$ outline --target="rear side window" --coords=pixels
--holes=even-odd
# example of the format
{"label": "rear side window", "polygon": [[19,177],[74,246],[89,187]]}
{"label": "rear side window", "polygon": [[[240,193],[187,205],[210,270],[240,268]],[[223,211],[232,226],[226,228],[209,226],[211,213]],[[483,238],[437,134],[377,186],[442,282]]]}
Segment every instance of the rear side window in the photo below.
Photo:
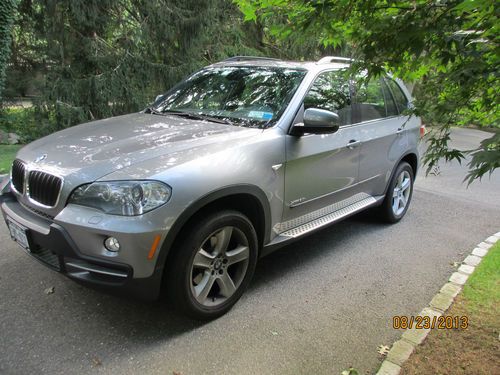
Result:
{"label": "rear side window", "polygon": [[384,81],[382,81],[382,88],[386,105],[386,116],[389,117],[394,116],[398,116],[399,114],[398,107],[397,107],[395,102],[391,93],[391,91]]}
{"label": "rear side window", "polygon": [[382,89],[381,80],[371,80],[368,82],[357,86],[354,109],[355,107],[356,122],[361,122],[379,119],[386,117],[386,110],[383,90]]}
{"label": "rear side window", "polygon": [[357,87],[353,109],[354,109],[353,118],[354,122],[361,122],[382,119],[387,117],[398,116],[400,112],[392,92],[384,81],[383,79],[374,79],[367,82],[365,81],[357,85]]}
{"label": "rear side window", "polygon": [[351,101],[349,80],[346,80],[345,75],[337,71],[331,71],[329,72],[324,72],[318,76],[304,99],[304,109],[315,108],[327,110],[338,114],[340,119],[340,125],[344,125],[351,124]]}
{"label": "rear side window", "polygon": [[406,96],[403,92],[400,87],[394,80],[387,78],[386,78],[385,82],[387,83],[391,90],[394,98],[398,107],[400,113],[401,113],[408,108],[408,100]]}

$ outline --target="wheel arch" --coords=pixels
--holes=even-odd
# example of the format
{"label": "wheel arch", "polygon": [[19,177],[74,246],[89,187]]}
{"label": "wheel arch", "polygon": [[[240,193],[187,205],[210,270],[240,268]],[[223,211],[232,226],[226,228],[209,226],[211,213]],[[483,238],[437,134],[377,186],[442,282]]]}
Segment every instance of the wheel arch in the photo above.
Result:
{"label": "wheel arch", "polygon": [[246,215],[252,223],[257,233],[259,250],[263,247],[263,244],[269,241],[271,216],[270,207],[267,197],[263,191],[258,187],[253,185],[246,184],[244,185],[234,185],[222,188],[211,192],[190,204],[177,219],[170,229],[162,245],[158,260],[156,266],[156,271],[162,273],[170,257],[174,254],[174,250],[182,236],[189,227],[205,213],[212,212],[218,209],[234,209]]}
{"label": "wheel arch", "polygon": [[415,151],[409,151],[403,155],[394,165],[391,172],[390,178],[389,178],[384,191],[384,196],[387,192],[387,190],[394,175],[398,166],[399,166],[401,162],[407,162],[411,167],[413,171],[414,177],[415,179],[419,166],[417,152]]}
{"label": "wheel arch", "polygon": [[414,178],[416,176],[418,168],[418,158],[416,154],[417,153],[411,152],[403,156],[396,166],[400,164],[402,161],[406,161],[412,168],[414,174]]}

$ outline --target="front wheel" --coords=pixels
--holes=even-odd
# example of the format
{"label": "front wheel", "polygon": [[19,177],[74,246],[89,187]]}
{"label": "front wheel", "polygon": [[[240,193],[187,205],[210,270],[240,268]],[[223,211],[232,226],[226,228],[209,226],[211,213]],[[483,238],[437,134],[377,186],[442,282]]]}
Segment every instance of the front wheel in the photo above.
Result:
{"label": "front wheel", "polygon": [[410,204],[413,192],[414,174],[412,167],[406,162],[401,162],[398,166],[390,182],[386,195],[382,204],[380,207],[380,214],[384,220],[390,223],[395,223],[402,219],[402,218],[406,213]]}
{"label": "front wheel", "polygon": [[189,236],[185,236],[168,270],[170,294],[176,307],[186,314],[197,319],[212,319],[224,314],[236,303],[247,287],[253,275],[257,259],[257,238],[255,230],[247,217],[236,211],[224,211],[213,214],[192,227]]}

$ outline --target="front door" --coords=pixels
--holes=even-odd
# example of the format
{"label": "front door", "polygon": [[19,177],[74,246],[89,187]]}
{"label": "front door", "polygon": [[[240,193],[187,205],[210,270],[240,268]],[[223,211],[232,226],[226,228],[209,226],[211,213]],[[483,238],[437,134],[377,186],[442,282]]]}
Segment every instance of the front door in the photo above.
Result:
{"label": "front door", "polygon": [[[304,100],[302,111],[308,108],[318,108],[328,110],[338,114],[341,122],[340,128],[336,133],[323,135],[307,134],[300,137],[288,135],[286,140],[285,203],[283,218],[284,223],[296,219],[298,225],[316,218],[312,213],[341,200],[348,198],[352,193],[351,187],[357,183],[358,179],[359,153],[359,131],[356,126],[351,126],[351,110],[350,87],[349,82],[335,70],[319,74]],[[300,113],[296,122],[302,122]]]}

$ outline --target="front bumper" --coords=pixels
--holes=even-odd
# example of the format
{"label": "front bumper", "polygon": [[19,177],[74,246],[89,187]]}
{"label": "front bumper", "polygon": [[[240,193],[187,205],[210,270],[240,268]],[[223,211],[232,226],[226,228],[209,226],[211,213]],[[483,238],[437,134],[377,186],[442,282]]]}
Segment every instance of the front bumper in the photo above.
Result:
{"label": "front bumper", "polygon": [[87,286],[124,296],[132,296],[146,300],[154,300],[158,298],[160,291],[162,275],[161,269],[154,267],[152,273],[146,277],[134,277],[134,266],[120,261],[104,259],[100,257],[87,255],[79,247],[71,237],[70,232],[50,218],[38,214],[20,204],[12,193],[5,193],[0,196],[0,207],[5,220],[9,219],[26,228],[31,250],[30,255],[48,267],[65,275],[71,279]]}

